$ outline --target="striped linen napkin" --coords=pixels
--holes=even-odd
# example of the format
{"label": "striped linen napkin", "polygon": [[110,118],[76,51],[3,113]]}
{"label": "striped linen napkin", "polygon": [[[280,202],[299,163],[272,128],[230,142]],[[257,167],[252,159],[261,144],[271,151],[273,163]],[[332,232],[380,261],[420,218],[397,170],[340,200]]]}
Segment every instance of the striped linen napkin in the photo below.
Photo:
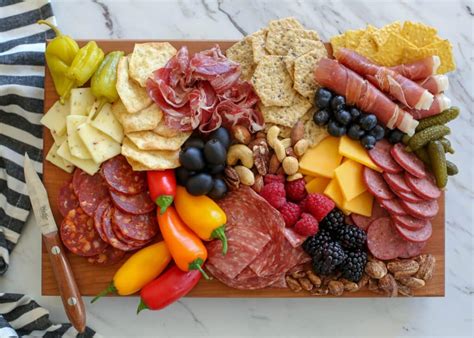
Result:
{"label": "striped linen napkin", "polygon": [[[44,63],[45,39],[54,37],[54,33],[47,26],[35,24],[38,20],[43,19],[55,23],[51,6],[48,0],[0,0],[0,275],[4,274],[8,268],[10,254],[18,240],[31,208],[24,179],[23,165],[25,151],[32,160],[37,172],[42,175],[42,128],[40,121],[43,114],[44,82]],[[90,327],[83,334],[79,334],[70,324],[53,324],[49,319],[49,312],[25,294],[0,293],[0,337],[99,337]]]}

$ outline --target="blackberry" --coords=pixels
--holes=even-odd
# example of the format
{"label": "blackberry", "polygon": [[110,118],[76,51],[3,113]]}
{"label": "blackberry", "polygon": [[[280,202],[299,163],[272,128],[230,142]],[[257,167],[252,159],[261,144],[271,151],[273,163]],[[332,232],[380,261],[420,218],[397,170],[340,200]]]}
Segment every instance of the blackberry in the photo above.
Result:
{"label": "blackberry", "polygon": [[341,264],[340,269],[341,274],[342,272],[342,277],[354,282],[359,282],[364,272],[367,261],[367,253],[362,250],[352,251],[348,252],[345,261]]}
{"label": "blackberry", "polygon": [[305,241],[302,246],[305,252],[312,256],[316,253],[317,249],[321,247],[325,244],[330,242],[332,239],[330,233],[326,230],[322,229],[318,231],[318,233],[312,236],[308,237]]}
{"label": "blackberry", "polygon": [[344,221],[345,217],[343,213],[340,209],[336,208],[335,208],[321,221],[320,226],[321,227],[319,228],[328,230],[330,234],[334,236],[337,235],[339,229],[344,226]]}
{"label": "blackberry", "polygon": [[361,248],[365,245],[367,237],[366,232],[358,227],[353,225],[346,225],[338,229],[337,238],[345,249],[356,249]]}
{"label": "blackberry", "polygon": [[318,248],[313,256],[313,267],[314,271],[318,274],[324,275],[328,275],[334,272],[338,266],[346,260],[347,256],[344,250],[341,245],[337,242],[329,242]]}

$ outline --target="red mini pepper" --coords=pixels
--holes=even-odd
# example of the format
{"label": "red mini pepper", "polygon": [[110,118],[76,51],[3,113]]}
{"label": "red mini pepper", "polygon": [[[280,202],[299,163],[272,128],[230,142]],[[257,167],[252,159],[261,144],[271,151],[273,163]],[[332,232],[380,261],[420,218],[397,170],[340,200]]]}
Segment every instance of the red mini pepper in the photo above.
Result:
{"label": "red mini pepper", "polygon": [[175,174],[173,169],[167,169],[169,170],[155,171],[148,171],[147,174],[148,187],[149,189],[151,199],[160,207],[160,213],[163,214],[166,210],[173,202],[174,198],[176,194],[176,179]]}
{"label": "red mini pepper", "polygon": [[156,310],[162,309],[184,296],[192,290],[201,278],[201,273],[196,270],[185,272],[181,270],[175,265],[174,265],[159,277],[145,286],[140,293],[140,302],[137,310],[137,314],[145,309]]}

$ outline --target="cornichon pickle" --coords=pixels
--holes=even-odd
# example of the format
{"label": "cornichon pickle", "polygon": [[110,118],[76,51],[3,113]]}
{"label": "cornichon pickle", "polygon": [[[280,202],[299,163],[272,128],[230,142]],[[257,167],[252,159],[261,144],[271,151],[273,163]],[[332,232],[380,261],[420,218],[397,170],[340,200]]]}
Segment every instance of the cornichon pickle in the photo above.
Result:
{"label": "cornichon pickle", "polygon": [[425,147],[418,149],[414,152],[417,156],[417,157],[421,159],[425,164],[430,165],[430,158],[428,153],[426,149],[426,147]]}
{"label": "cornichon pickle", "polygon": [[428,153],[430,157],[430,160],[433,173],[436,179],[437,186],[440,188],[444,188],[447,183],[447,171],[445,154],[443,146],[438,140],[429,142],[428,147]]}
{"label": "cornichon pickle", "polygon": [[412,136],[409,142],[409,147],[413,150],[419,149],[423,147],[431,141],[437,140],[451,133],[449,127],[442,125],[436,125],[427,128],[419,132]]}
{"label": "cornichon pickle", "polygon": [[450,176],[453,176],[459,173],[457,166],[452,162],[447,160],[446,163],[447,170],[447,174]]}
{"label": "cornichon pickle", "polygon": [[449,153],[454,154],[455,152],[451,145],[451,141],[450,143],[449,139],[443,137],[443,138],[440,139],[441,144],[442,143],[445,153]]}
{"label": "cornichon pickle", "polygon": [[402,143],[406,145],[408,145],[411,137],[406,134],[402,137]]}
{"label": "cornichon pickle", "polygon": [[416,128],[416,132],[418,132],[432,126],[439,125],[443,125],[452,120],[453,120],[459,116],[460,110],[458,107],[452,107],[445,110],[439,114],[425,118],[420,120],[418,125]]}

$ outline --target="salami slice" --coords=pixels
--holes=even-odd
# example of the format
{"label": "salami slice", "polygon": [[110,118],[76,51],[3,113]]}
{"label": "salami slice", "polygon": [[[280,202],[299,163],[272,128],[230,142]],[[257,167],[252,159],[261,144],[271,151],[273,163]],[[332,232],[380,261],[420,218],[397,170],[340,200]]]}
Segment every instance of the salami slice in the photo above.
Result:
{"label": "salami slice", "polygon": [[425,247],[427,242],[411,242],[405,241],[405,246],[403,251],[399,256],[399,258],[410,258],[415,257],[419,255],[423,252],[424,247]]}
{"label": "salami slice", "polygon": [[95,228],[100,237],[106,242],[108,242],[108,240],[106,234],[104,233],[102,224],[103,216],[106,210],[111,206],[111,202],[110,199],[106,198],[107,199],[103,199],[96,209],[94,213],[94,222]]}
{"label": "salami slice", "polygon": [[[371,223],[375,220],[382,217],[388,217],[389,215],[387,211],[383,208],[375,201],[373,202],[372,215],[368,217],[354,213],[351,214],[352,222],[353,220],[354,224],[363,230],[366,231],[370,224]],[[392,200],[388,200],[386,201],[390,201]]]}
{"label": "salami slice", "polygon": [[390,188],[386,183],[381,174],[367,167],[364,167],[363,175],[364,181],[370,193],[371,193],[378,199],[392,199],[396,197],[392,192]]}
{"label": "salami slice", "polygon": [[374,148],[368,151],[369,156],[375,164],[376,164],[386,172],[394,174],[401,173],[403,169],[393,158],[390,152],[392,146],[387,140],[383,139],[376,143]]}
{"label": "salami slice", "polygon": [[395,223],[395,227],[396,229],[403,238],[410,242],[425,242],[431,237],[432,233],[432,226],[430,222],[427,222],[425,226],[423,228],[416,230],[409,230],[405,228],[400,226],[399,224]]}
{"label": "salami slice", "polygon": [[383,217],[372,222],[368,229],[367,236],[367,243],[369,251],[377,258],[383,260],[395,259],[402,253],[405,246],[405,241],[400,236],[392,224],[391,220],[387,217]]}
{"label": "salami slice", "polygon": [[396,195],[402,200],[413,203],[418,203],[423,201],[425,200],[421,198],[413,193],[409,192],[410,193],[403,192],[399,191],[401,192],[394,191],[395,195]]}
{"label": "salami slice", "polygon": [[94,224],[94,220],[89,216],[79,207],[70,211],[63,220],[60,229],[60,234],[63,244],[73,253],[85,257],[97,255],[103,251],[107,245],[100,237],[95,230]]}
{"label": "salami slice", "polygon": [[304,236],[297,233],[291,228],[284,228],[283,231],[285,237],[294,248],[298,247],[306,240],[308,236]]}
{"label": "salami slice", "polygon": [[406,212],[408,214],[416,218],[426,219],[430,219],[436,216],[438,212],[439,208],[437,201],[435,200],[424,201],[419,203],[413,203],[401,200],[400,199],[400,203],[402,207]]}
{"label": "salami slice", "polygon": [[382,207],[386,209],[391,215],[406,215],[406,214],[405,210],[401,207],[400,199],[396,198],[395,199],[389,200],[381,200],[379,201]]}
{"label": "salami slice", "polygon": [[144,172],[134,171],[123,155],[119,155],[109,160],[102,165],[102,174],[108,185],[113,189],[124,194],[134,195],[146,191],[146,178]]}
{"label": "salami slice", "polygon": [[90,176],[88,174],[79,168],[76,168],[73,175],[73,179],[72,181],[73,185],[73,189],[76,195],[76,197],[79,193],[79,187],[81,186],[82,180],[88,176]]}
{"label": "salami slice", "polygon": [[79,205],[79,201],[73,190],[73,185],[71,181],[69,181],[60,189],[58,197],[58,207],[60,212],[63,217],[67,217],[66,216],[70,210],[77,208]]}
{"label": "salami slice", "polygon": [[[113,221],[113,215],[112,218],[112,229],[116,237],[122,242],[126,243],[131,246],[133,246],[137,249],[143,247],[151,241],[152,240],[141,241],[130,238],[123,234],[118,227]],[[115,210],[114,208],[112,212],[115,212],[116,208]]]}
{"label": "salami slice", "polygon": [[404,144],[396,143],[392,148],[390,152],[393,157],[400,166],[414,176],[419,178],[423,178],[426,176],[426,172],[424,164],[414,153],[410,153],[404,150]]}
{"label": "salami slice", "polygon": [[115,206],[122,211],[132,214],[138,215],[142,214],[146,214],[154,210],[155,206],[153,202],[150,198],[148,193],[144,192],[134,195],[128,195],[111,190],[110,195]]}
{"label": "salami slice", "polygon": [[113,231],[112,224],[112,214],[114,209],[112,205],[103,213],[102,224],[103,230],[107,239],[108,243],[115,248],[124,251],[131,251],[136,250],[136,247],[127,243],[120,241],[117,237]]}
{"label": "salami slice", "polygon": [[92,264],[97,265],[111,265],[115,264],[119,262],[124,258],[125,254],[125,252],[121,250],[119,250],[109,245],[107,245],[107,246],[104,250],[104,251],[94,256],[87,257],[87,261]]}
{"label": "salami slice", "polygon": [[412,192],[411,191],[410,187],[406,184],[404,175],[402,174],[397,174],[383,173],[383,175],[384,179],[392,190],[393,191],[408,193]]}
{"label": "salami slice", "polygon": [[92,217],[96,209],[99,204],[103,199],[108,198],[108,188],[101,176],[99,173],[92,176],[88,175],[86,177],[82,178],[80,186],[78,189],[78,197],[80,205],[85,212],[87,214]]}
{"label": "salami slice", "polygon": [[154,213],[151,213],[139,215],[134,215],[123,212],[115,208],[112,216],[112,220],[115,225],[123,235],[129,238],[140,241],[146,241],[151,239],[157,234],[158,230],[158,225]]}
{"label": "salami slice", "polygon": [[426,226],[426,225],[429,221],[421,219],[416,218],[408,215],[393,215],[392,218],[395,223],[406,229],[415,231],[421,229]]}
{"label": "salami slice", "polygon": [[435,180],[432,174],[427,174],[426,178],[418,178],[405,172],[405,179],[406,183],[413,191],[417,195],[426,200],[439,198],[441,194],[441,190],[436,186]]}

